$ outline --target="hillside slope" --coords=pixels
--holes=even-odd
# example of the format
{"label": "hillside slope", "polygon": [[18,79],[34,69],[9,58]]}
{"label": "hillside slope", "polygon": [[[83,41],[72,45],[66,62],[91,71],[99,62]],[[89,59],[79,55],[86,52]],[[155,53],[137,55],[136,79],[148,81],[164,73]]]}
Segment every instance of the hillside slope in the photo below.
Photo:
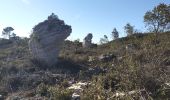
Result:
{"label": "hillside slope", "polygon": [[[143,98],[148,100],[153,99],[163,99],[168,100],[170,92],[170,85],[169,87],[170,79],[170,33],[168,32],[166,33],[161,33],[156,35],[152,33],[146,34],[136,34],[132,36],[121,38],[99,46],[91,48],[83,48],[80,42],[76,42],[66,41],[61,51],[59,56],[60,62],[54,66],[49,66],[45,64],[34,59],[29,52],[28,45],[27,46],[28,39],[21,39],[16,42],[8,40],[0,40],[0,80],[0,94],[4,98],[13,98],[17,96],[19,98],[42,98],[47,99],[52,98],[56,100],[69,100],[71,96],[75,91],[73,90],[69,90],[68,87],[77,82],[85,82],[89,83],[88,86],[84,87],[82,91],[77,93],[80,95],[81,100],[105,100],[107,99],[112,100],[119,99],[126,100],[133,99],[137,100]],[[72,83],[69,82],[74,80],[74,82]]]}
{"label": "hillside slope", "polygon": [[[66,59],[74,60],[75,62],[84,63],[94,69],[99,69],[104,70],[97,75],[93,74],[92,79],[94,85],[93,85],[81,94],[83,99],[84,100],[95,98],[105,99],[111,97],[111,99],[121,98],[113,95],[120,92],[125,94],[129,91],[138,91],[135,95],[135,99],[141,99],[142,96],[145,96],[146,99],[152,98],[157,99],[165,99],[170,98],[168,94],[170,93],[169,89],[170,77],[170,33],[168,32],[166,33],[161,33],[156,35],[152,33],[148,34],[134,34],[133,36],[117,39],[119,40],[112,41],[106,44],[98,46],[97,48],[86,49],[82,48],[67,48],[62,51],[63,55],[68,55],[66,56],[62,56]],[[88,74],[85,70],[81,72],[83,79],[87,79]],[[132,95],[126,95],[120,99],[134,99]],[[143,94],[139,91],[145,91]]]}

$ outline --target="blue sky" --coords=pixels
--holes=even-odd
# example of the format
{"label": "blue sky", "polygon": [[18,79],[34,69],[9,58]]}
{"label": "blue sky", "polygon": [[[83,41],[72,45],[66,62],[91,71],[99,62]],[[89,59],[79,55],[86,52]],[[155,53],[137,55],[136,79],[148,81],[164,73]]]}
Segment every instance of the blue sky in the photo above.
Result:
{"label": "blue sky", "polygon": [[120,34],[120,37],[125,36],[127,35],[124,32],[123,28],[127,22],[131,23],[131,25],[134,25],[136,29],[143,31],[146,31],[145,26],[143,22],[143,17],[146,11],[153,9],[153,7],[159,4],[159,3],[163,3],[170,4],[170,0],[1,0],[0,3],[0,30],[1,32],[3,28],[8,26],[12,26],[15,30],[14,32],[18,35],[23,37],[24,36],[29,36],[33,27],[40,22],[41,22],[47,18],[52,12],[56,14],[61,19],[65,21],[65,23],[72,26],[72,32],[68,39],[73,40],[78,39],[78,38],[82,41],[85,36],[89,33],[93,33],[93,42],[98,43],[100,39],[103,35],[107,35],[110,39],[113,28],[116,27]]}

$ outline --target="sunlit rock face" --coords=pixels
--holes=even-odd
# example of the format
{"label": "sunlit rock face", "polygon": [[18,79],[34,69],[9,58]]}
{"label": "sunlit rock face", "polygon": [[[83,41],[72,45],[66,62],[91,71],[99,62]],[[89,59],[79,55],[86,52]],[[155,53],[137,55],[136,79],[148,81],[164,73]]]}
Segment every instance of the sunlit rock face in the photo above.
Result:
{"label": "sunlit rock face", "polygon": [[90,33],[84,38],[83,43],[83,47],[87,48],[92,46],[92,40],[93,36],[92,33]]}
{"label": "sunlit rock face", "polygon": [[48,19],[40,23],[33,28],[33,33],[31,35],[29,43],[29,48],[35,58],[39,60],[44,61],[48,64],[51,65],[55,64],[57,61],[58,56],[60,49],[61,48],[64,41],[70,34],[72,31],[71,26],[65,24],[64,21],[59,19],[58,16],[57,16],[52,13],[48,18]]}

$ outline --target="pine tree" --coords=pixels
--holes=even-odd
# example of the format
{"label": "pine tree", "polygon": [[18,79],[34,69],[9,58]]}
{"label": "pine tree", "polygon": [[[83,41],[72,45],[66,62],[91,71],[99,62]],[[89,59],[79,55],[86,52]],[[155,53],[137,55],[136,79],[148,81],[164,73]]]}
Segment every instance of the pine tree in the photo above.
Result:
{"label": "pine tree", "polygon": [[118,39],[119,38],[119,34],[116,28],[114,28],[112,32],[112,36],[114,40]]}

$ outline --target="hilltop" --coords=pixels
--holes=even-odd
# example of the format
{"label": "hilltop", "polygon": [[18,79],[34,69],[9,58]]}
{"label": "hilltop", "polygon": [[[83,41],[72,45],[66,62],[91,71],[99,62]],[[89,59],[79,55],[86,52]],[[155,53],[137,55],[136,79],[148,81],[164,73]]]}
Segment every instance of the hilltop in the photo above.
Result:
{"label": "hilltop", "polygon": [[0,94],[0,98],[17,99],[17,100],[24,99],[33,99],[37,98],[42,99],[69,100],[75,91],[74,89],[69,89],[70,86],[79,82],[86,83],[86,87],[82,87],[83,91],[75,92],[80,96],[81,100],[91,100],[93,99],[98,100],[103,100],[107,99],[111,100],[120,99],[124,100],[131,99],[139,99],[144,98],[148,100],[153,99],[166,99],[170,98],[168,94],[170,93],[169,89],[170,78],[169,80],[170,67],[170,32],[165,33],[160,33],[155,35],[154,33],[136,34],[126,37],[117,39],[105,44],[96,46],[89,48],[83,48],[82,43],[77,41],[73,42],[68,40],[64,42],[64,45],[62,49],[59,54],[59,62],[55,65],[50,67],[40,62],[33,58],[29,51],[28,44],[29,38],[25,38],[16,40],[2,39],[0,41]]}

